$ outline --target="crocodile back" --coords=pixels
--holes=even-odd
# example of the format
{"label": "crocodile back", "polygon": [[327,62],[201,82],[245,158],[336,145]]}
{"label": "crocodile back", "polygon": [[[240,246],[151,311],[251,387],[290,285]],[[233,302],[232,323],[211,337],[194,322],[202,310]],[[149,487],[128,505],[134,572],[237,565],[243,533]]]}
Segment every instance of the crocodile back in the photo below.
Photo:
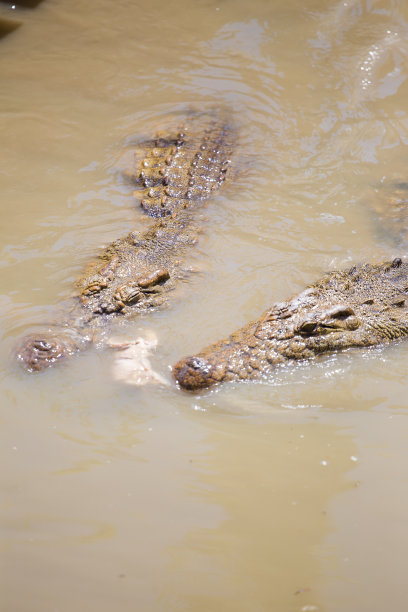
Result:
{"label": "crocodile back", "polygon": [[181,123],[169,129],[158,132],[156,136],[139,144],[144,157],[132,168],[134,183],[137,188],[134,194],[140,201],[141,206],[148,215],[154,217],[168,216],[179,210],[196,206],[210,198],[213,193],[219,189],[226,179],[235,142],[235,131],[223,112],[215,111],[206,113],[192,113]]}

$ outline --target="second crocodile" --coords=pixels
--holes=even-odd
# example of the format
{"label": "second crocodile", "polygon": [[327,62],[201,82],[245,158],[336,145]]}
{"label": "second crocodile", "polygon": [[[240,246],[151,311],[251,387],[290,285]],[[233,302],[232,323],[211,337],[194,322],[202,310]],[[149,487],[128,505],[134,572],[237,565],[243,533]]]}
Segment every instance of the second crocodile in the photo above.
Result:
{"label": "second crocodile", "polygon": [[355,266],[348,270],[329,273],[320,280],[286,302],[276,304],[258,319],[237,331],[224,340],[211,345],[197,354],[183,359],[174,366],[173,375],[181,387],[188,390],[199,390],[224,381],[259,379],[271,375],[277,366],[295,361],[311,359],[324,353],[355,347],[367,347],[385,343],[408,335],[408,264],[397,257],[391,262],[375,265],[368,264]]}

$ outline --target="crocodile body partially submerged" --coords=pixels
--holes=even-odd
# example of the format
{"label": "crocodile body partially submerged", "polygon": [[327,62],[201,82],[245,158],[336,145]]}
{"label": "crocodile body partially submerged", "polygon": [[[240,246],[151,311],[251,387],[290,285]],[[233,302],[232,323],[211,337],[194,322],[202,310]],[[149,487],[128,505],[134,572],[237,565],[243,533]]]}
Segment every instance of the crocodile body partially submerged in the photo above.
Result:
{"label": "crocodile body partially submerged", "polygon": [[348,270],[329,273],[320,280],[286,302],[276,304],[258,319],[242,328],[227,338],[208,347],[197,354],[181,360],[173,368],[173,375],[181,387],[188,390],[199,390],[223,381],[259,379],[272,373],[276,366],[298,360],[306,360],[328,352],[355,347],[367,347],[388,342],[408,335],[408,264],[397,258],[391,262],[375,265],[368,264],[355,266]]}
{"label": "crocodile body partially submerged", "polygon": [[399,246],[406,246],[408,241],[408,228],[407,217],[408,195],[408,182],[398,179],[382,180],[376,187],[374,191],[370,190],[369,201],[377,231],[381,236],[386,238]]}
{"label": "crocodile body partially submerged", "polygon": [[140,162],[130,171],[131,179],[141,196],[141,206],[148,215],[156,218],[148,229],[140,232],[136,231],[110,244],[88,268],[78,282],[78,294],[67,304],[65,318],[40,332],[28,335],[22,342],[17,357],[28,371],[41,370],[84,347],[95,338],[95,333],[115,318],[130,317],[162,304],[167,300],[168,292],[176,287],[178,281],[186,276],[185,256],[188,248],[196,243],[199,230],[197,210],[225,180],[228,170],[234,144],[234,130],[219,114],[203,113],[190,116],[189,121],[169,134],[159,134],[153,139],[142,143],[138,149],[145,153]]}

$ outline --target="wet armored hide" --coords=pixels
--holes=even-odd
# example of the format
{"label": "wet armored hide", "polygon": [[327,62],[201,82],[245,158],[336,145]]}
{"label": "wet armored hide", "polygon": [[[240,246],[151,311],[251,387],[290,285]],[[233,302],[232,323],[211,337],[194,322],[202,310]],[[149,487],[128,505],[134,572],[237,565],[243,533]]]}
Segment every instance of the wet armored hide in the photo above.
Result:
{"label": "wet armored hide", "polygon": [[211,345],[195,355],[180,360],[173,368],[173,375],[182,388],[190,390],[202,389],[223,381],[250,380],[271,376],[275,367],[296,360],[310,359],[327,352],[356,347],[367,347],[389,342],[408,334],[408,264],[398,258],[393,261],[377,265],[368,264],[356,266],[344,271],[331,272],[320,280],[286,302],[276,304],[257,320],[247,325],[223,340]]}

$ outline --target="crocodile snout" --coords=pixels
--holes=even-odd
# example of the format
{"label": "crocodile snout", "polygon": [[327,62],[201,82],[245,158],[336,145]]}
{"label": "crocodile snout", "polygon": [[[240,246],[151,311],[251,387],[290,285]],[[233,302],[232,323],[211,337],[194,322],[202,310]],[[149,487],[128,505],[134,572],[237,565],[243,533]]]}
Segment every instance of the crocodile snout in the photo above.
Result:
{"label": "crocodile snout", "polygon": [[73,353],[75,350],[73,343],[65,341],[51,333],[46,333],[39,335],[33,334],[25,337],[17,351],[17,358],[28,372],[40,371],[50,366],[54,363]]}
{"label": "crocodile snout", "polygon": [[216,378],[216,368],[206,359],[202,357],[194,356],[180,360],[173,368],[173,375],[181,387],[187,390],[199,390],[210,386],[218,382]]}

